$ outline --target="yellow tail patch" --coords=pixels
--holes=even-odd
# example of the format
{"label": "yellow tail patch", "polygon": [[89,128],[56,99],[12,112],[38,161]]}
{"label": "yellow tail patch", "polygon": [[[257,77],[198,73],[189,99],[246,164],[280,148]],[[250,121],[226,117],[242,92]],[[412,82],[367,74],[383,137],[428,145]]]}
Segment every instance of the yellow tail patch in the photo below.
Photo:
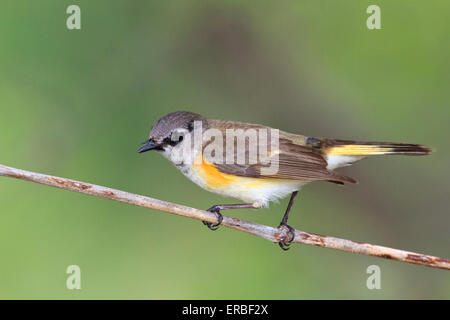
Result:
{"label": "yellow tail patch", "polygon": [[350,155],[348,156],[355,155],[380,155],[388,153],[394,150],[390,147],[382,147],[375,145],[341,145],[339,146],[332,147],[326,150],[326,155]]}

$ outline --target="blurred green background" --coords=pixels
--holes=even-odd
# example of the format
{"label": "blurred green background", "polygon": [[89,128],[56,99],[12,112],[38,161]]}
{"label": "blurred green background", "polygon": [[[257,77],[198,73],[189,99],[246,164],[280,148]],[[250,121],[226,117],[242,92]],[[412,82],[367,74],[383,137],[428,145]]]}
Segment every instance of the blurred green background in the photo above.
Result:
{"label": "blurred green background", "polygon": [[[146,139],[152,123],[165,113],[185,109],[212,118],[261,123],[291,132],[344,139],[377,140],[430,144],[438,151],[427,157],[375,157],[339,171],[358,179],[360,184],[341,187],[327,183],[312,183],[304,188],[294,206],[289,224],[302,230],[450,258],[450,232],[449,196],[450,42],[449,2],[412,0],[384,1],[209,1],[4,1],[0,4],[0,164],[90,182],[203,209],[215,204],[236,202],[201,190],[158,154],[136,154],[140,142]],[[124,299],[349,299],[450,298],[450,272],[310,246],[295,246],[285,253],[276,245],[259,238],[224,228],[212,233],[198,221],[89,196],[7,178],[0,178],[0,298],[51,299],[113,298]],[[226,214],[276,227],[287,205],[287,199],[261,211],[241,210]],[[382,31],[366,29],[366,9],[371,3],[381,6]],[[66,290],[67,266],[74,264],[81,266],[82,290]],[[66,29],[66,8],[73,3],[81,7],[81,30]],[[373,263],[381,267],[381,290],[366,289],[367,267]]]}

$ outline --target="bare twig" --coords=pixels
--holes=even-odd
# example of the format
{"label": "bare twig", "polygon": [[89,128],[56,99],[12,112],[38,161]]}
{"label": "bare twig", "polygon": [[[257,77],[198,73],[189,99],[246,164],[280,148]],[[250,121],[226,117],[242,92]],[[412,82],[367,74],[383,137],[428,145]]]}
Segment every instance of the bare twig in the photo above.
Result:
{"label": "bare twig", "polygon": [[[0,176],[4,176],[33,182],[77,192],[127,203],[162,211],[199,220],[215,223],[217,222],[217,218],[215,214],[210,212],[176,204],[156,199],[109,188],[78,181],[41,174],[0,165]],[[295,230],[295,237],[294,242],[304,244],[328,248],[384,258],[432,267],[450,270],[450,260],[427,255],[410,252],[387,247],[357,242]],[[231,217],[223,216],[222,226],[258,236],[273,242],[278,242],[289,234],[287,228],[275,228],[246,221]]]}

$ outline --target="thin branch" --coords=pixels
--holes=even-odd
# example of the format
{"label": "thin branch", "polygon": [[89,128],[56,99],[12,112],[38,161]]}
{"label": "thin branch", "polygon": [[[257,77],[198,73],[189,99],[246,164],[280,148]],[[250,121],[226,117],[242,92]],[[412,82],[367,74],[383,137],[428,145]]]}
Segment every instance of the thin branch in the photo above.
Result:
{"label": "thin branch", "polygon": [[[205,221],[213,223],[217,223],[217,218],[214,213],[135,194],[78,181],[36,173],[0,165],[0,176],[4,176],[33,182],[64,189],[113,200],[162,211],[194,219]],[[328,248],[383,258],[416,264],[450,270],[450,260],[422,254],[415,253],[387,247],[357,242],[295,230],[295,237],[294,242],[304,244]],[[286,227],[276,228],[258,224],[227,216],[223,216],[222,226],[252,234],[276,243],[288,235],[288,231]]]}

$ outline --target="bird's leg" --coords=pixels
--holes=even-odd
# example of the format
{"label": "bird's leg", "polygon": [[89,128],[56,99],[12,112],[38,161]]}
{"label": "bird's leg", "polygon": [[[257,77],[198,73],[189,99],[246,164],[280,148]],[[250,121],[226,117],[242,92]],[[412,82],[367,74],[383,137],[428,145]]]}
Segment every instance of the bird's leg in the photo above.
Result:
{"label": "bird's leg", "polygon": [[220,210],[233,209],[250,208],[254,208],[256,207],[252,204],[227,204],[223,205],[215,205],[207,210],[207,211],[215,213],[217,216],[218,220],[217,224],[213,224],[209,222],[202,221],[204,225],[206,225],[209,229],[214,231],[218,229],[219,225],[222,223],[223,217],[221,213],[220,214]]}
{"label": "bird's leg", "polygon": [[290,237],[286,237],[278,243],[282,250],[288,250],[289,246],[292,242],[294,240],[295,236],[294,228],[293,228],[287,224],[288,219],[294,200],[298,193],[298,191],[296,191],[292,193],[287,209],[279,226],[279,227],[284,226],[288,228]]}

